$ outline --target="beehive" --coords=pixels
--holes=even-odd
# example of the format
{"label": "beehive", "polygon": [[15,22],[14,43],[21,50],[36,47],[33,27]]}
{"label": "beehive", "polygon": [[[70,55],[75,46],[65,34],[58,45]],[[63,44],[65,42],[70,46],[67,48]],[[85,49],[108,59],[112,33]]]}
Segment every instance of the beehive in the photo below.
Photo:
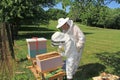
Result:
{"label": "beehive", "polygon": [[28,48],[28,56],[30,56],[30,58],[35,58],[37,54],[38,55],[42,53],[46,53],[47,52],[47,48],[46,45],[47,39],[43,38],[29,38],[31,39],[26,39]]}
{"label": "beehive", "polygon": [[60,67],[62,67],[63,63],[62,56],[56,52],[50,52],[48,53],[47,53],[39,55],[36,56],[37,64],[40,68],[40,72],[42,72],[42,73],[54,70]]}

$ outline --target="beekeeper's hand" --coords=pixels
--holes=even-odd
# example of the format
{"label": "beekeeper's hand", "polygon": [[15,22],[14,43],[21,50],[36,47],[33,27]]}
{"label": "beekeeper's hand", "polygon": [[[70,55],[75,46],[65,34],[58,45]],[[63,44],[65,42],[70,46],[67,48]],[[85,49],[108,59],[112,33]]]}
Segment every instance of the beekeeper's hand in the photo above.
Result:
{"label": "beekeeper's hand", "polygon": [[64,47],[62,46],[58,46],[58,52],[62,55],[60,56],[64,56]]}
{"label": "beekeeper's hand", "polygon": [[80,52],[80,50],[83,46],[83,43],[78,43],[76,44],[78,52]]}

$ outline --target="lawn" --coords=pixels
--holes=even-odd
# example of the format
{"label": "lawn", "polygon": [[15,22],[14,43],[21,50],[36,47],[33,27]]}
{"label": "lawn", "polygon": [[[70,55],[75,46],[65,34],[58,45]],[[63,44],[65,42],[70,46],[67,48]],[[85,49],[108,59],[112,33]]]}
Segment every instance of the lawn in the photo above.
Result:
{"label": "lawn", "polygon": [[[120,31],[118,30],[109,29],[105,29],[94,27],[87,26],[76,23],[81,29],[84,33],[86,37],[86,41],[84,51],[82,55],[82,58],[80,62],[80,66],[77,72],[74,77],[75,80],[92,80],[92,77],[97,76],[102,72],[106,72],[118,75],[120,75],[120,38]],[[56,47],[52,47],[51,45],[51,41],[50,40],[51,36],[54,32],[58,30],[54,27],[57,25],[57,21],[50,21],[50,24],[48,25],[33,26],[31,25],[28,26],[24,25],[19,29],[19,35],[17,40],[15,40],[15,47],[14,45],[16,57],[18,61],[16,65],[16,71],[14,72],[23,72],[23,74],[16,74],[13,80],[35,80],[35,79],[32,73],[27,69],[26,68],[27,66],[32,65],[30,61],[28,61],[26,57],[28,53],[27,50],[27,45],[26,40],[27,38],[38,37],[43,37],[47,39],[47,50],[48,52],[52,51],[56,51],[57,49]]]}

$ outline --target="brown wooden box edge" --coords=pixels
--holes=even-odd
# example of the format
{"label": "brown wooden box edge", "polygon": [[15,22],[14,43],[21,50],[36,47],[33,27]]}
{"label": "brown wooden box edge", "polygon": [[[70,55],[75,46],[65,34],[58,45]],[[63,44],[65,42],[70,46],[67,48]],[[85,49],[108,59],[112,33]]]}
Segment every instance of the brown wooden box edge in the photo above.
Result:
{"label": "brown wooden box edge", "polygon": [[[63,62],[62,57],[58,52],[54,51],[55,52],[51,52],[43,54],[37,55],[36,58],[37,66],[41,67],[40,68],[40,72],[44,73],[47,72],[60,68],[63,66]],[[52,56],[52,57],[45,58],[40,60],[39,58],[43,56],[45,56],[43,57],[47,56],[51,55],[51,54],[58,54],[54,56],[52,55]]]}

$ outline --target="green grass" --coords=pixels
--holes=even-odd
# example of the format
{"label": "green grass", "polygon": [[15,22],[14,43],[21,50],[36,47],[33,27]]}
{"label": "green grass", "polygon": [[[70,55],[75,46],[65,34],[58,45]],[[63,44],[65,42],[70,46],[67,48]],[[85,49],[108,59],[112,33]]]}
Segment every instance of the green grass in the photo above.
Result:
{"label": "green grass", "polygon": [[[119,71],[120,65],[120,31],[118,30],[107,29],[103,29],[95,27],[93,27],[82,25],[78,23],[76,23],[81,29],[84,33],[86,37],[86,41],[84,51],[82,55],[81,61],[80,62],[80,66],[77,72],[74,77],[75,80],[92,80],[92,77],[97,76],[103,71],[111,73],[118,75],[120,75],[120,69]],[[40,27],[26,26],[25,25],[20,28],[19,35],[17,40],[15,40],[15,49],[16,57],[18,61],[16,69],[16,71],[22,72],[26,72],[25,73],[21,75],[22,74],[16,74],[14,80],[33,80],[35,79],[33,75],[33,74],[25,67],[31,65],[31,62],[26,59],[27,51],[27,44],[25,39],[27,38],[38,37],[45,37],[47,40],[47,50],[48,52],[52,51],[56,51],[58,49],[54,47],[51,47],[51,43],[50,39],[52,34],[59,29],[56,29],[57,21],[50,21],[50,24],[46,26],[47,25],[40,25]]]}

